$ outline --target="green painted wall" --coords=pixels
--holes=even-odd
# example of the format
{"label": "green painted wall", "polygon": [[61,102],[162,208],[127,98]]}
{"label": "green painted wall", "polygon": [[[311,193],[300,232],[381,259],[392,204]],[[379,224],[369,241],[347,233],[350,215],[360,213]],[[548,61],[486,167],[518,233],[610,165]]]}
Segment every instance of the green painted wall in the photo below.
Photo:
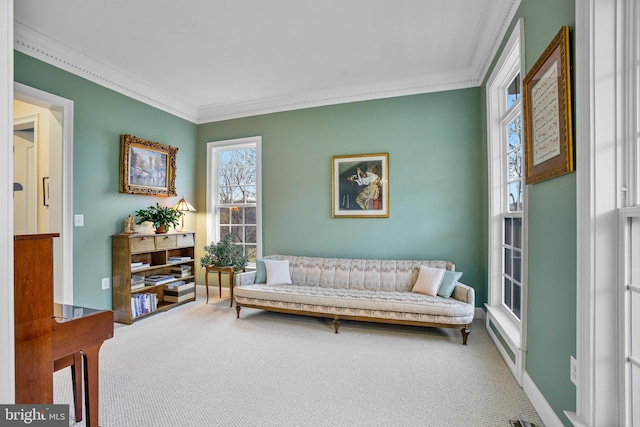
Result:
{"label": "green painted wall", "polygon": [[[482,220],[481,167],[485,160],[481,155],[479,112],[480,89],[473,89],[393,98],[292,111],[200,125],[198,135],[198,176],[205,176],[206,142],[257,135],[263,137],[263,220],[264,254],[278,253],[323,256],[395,259],[446,259],[455,263],[457,269],[464,272],[462,281],[477,289],[477,301],[484,301],[484,289],[480,286],[484,269],[482,254]],[[331,218],[331,156],[389,152],[390,217],[381,219]],[[199,181],[197,191],[200,198],[204,197],[205,182]]]}
{"label": "green painted wall", "polygon": [[[101,277],[111,277],[111,236],[123,230],[125,217],[137,210],[158,202],[163,205],[174,205],[182,194],[188,199],[193,199],[196,176],[194,166],[196,153],[195,146],[197,126],[193,124],[20,53],[15,52],[15,81],[74,101],[73,191],[74,213],[84,214],[85,227],[74,227],[74,303],[85,306],[99,308],[111,308],[111,290],[101,290]],[[125,133],[178,148],[176,186],[179,196],[171,198],[125,194],[119,193],[119,167],[120,135]]]}
{"label": "green painted wall", "polygon": [[[575,355],[576,343],[576,214],[576,177],[573,173],[528,186],[528,313],[526,371],[563,423],[568,426],[572,425],[562,411],[575,411],[575,386],[569,381],[569,356]],[[527,71],[531,69],[544,50],[563,25],[570,25],[573,37],[575,18],[575,0],[523,0],[503,43],[509,37],[518,18],[524,18],[525,40],[525,66]],[[482,123],[486,122],[486,108],[484,98],[481,103]],[[483,130],[483,153],[486,153],[486,130]],[[487,93],[483,85],[482,98]],[[482,194],[488,194],[485,186]],[[501,48],[496,57],[500,56]]]}
{"label": "green painted wall", "polygon": [[[286,253],[307,255],[381,258],[448,259],[464,272],[463,281],[475,288],[478,307],[486,301],[487,273],[487,195],[485,87],[299,110],[206,124],[197,126],[22,54],[15,53],[15,81],[74,100],[74,212],[85,214],[85,227],[74,229],[74,295],[77,304],[110,309],[112,292],[100,290],[100,279],[111,275],[110,235],[121,232],[126,215],[156,202],[169,206],[179,199],[119,194],[119,134],[126,133],[180,148],[176,182],[179,194],[196,203],[199,247],[204,245],[206,142],[257,135],[263,137],[263,197],[264,253]],[[569,382],[569,356],[575,353],[575,292],[576,284],[575,173],[529,187],[529,244],[527,373],[565,424],[570,425],[561,411],[575,409],[575,387]],[[331,219],[331,155],[389,152],[390,217],[386,219]],[[574,25],[574,0],[523,0],[515,18],[525,17],[526,66],[529,70],[562,25]]]}

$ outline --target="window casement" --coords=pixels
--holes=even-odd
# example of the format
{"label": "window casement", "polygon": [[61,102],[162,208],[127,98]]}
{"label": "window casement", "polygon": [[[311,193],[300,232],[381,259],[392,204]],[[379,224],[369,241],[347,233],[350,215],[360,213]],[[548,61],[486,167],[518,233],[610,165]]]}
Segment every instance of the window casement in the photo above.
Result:
{"label": "window casement", "polygon": [[640,405],[638,405],[640,393],[640,156],[640,42],[637,38],[640,34],[640,7],[634,2],[625,2],[622,10],[627,19],[621,22],[622,41],[619,46],[619,54],[622,66],[620,91],[618,95],[620,100],[620,116],[622,149],[618,163],[619,169],[623,171],[618,210],[619,234],[619,277],[618,284],[620,323],[619,341],[621,345],[619,362],[621,375],[621,388],[620,411],[624,426],[640,426]]}
{"label": "window casement", "polygon": [[524,370],[524,336],[526,316],[526,188],[524,180],[522,92],[524,29],[522,19],[516,25],[486,85],[487,107],[489,198],[489,290],[486,321],[489,334],[519,383],[521,384]]}
{"label": "window casement", "polygon": [[207,217],[207,237],[209,242],[219,242],[226,234],[231,234],[234,244],[241,246],[249,261],[250,266],[254,265],[257,258],[261,257],[261,186],[260,182],[261,172],[261,137],[252,137],[239,139],[211,142],[207,144],[207,169],[208,173],[207,204],[208,208]]}

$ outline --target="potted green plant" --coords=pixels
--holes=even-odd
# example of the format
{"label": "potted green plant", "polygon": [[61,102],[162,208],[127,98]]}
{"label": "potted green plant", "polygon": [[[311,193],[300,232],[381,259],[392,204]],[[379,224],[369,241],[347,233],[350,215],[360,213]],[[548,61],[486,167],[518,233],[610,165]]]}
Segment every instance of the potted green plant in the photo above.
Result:
{"label": "potted green plant", "polygon": [[136,224],[141,224],[145,222],[150,222],[152,223],[156,233],[161,234],[167,232],[170,226],[177,227],[179,224],[181,213],[171,207],[160,206],[157,202],[155,206],[151,206],[145,209],[140,209],[135,212],[137,219]]}
{"label": "potted green plant", "polygon": [[204,247],[206,254],[200,259],[201,267],[234,267],[234,270],[238,271],[244,269],[248,263],[248,259],[244,254],[241,246],[237,245],[232,242],[232,234],[228,232],[217,244],[213,243]]}

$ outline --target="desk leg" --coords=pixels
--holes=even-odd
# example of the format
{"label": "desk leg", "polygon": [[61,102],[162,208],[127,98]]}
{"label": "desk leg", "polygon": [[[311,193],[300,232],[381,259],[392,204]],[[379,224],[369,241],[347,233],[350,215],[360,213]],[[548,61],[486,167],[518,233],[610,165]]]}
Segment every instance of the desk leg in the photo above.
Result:
{"label": "desk leg", "polygon": [[219,298],[221,298],[221,271],[218,271],[218,276],[219,292]]}
{"label": "desk leg", "polygon": [[234,278],[234,270],[231,270],[229,274],[229,278],[230,298],[230,307],[234,306],[233,305],[233,298]]}
{"label": "desk leg", "polygon": [[84,358],[85,395],[86,413],[86,427],[98,427],[99,407],[99,362],[98,357],[101,344],[89,347],[83,350]]}
{"label": "desk leg", "polygon": [[208,304],[209,294],[209,289],[208,280],[209,272],[205,267],[205,278],[206,296],[206,304]]}

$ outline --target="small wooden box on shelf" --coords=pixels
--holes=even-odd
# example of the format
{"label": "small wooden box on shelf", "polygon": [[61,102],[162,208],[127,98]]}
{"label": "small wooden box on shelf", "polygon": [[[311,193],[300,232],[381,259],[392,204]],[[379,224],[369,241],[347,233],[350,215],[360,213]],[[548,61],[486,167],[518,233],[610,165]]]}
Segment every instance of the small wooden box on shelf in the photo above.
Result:
{"label": "small wooden box on shelf", "polygon": [[[195,300],[195,292],[191,295],[182,289],[195,289],[195,232],[174,232],[165,234],[121,234],[112,236],[112,307],[115,322],[130,324],[149,315]],[[170,297],[165,299],[165,289],[180,288],[180,298]],[[193,286],[185,286],[191,282]]]}

